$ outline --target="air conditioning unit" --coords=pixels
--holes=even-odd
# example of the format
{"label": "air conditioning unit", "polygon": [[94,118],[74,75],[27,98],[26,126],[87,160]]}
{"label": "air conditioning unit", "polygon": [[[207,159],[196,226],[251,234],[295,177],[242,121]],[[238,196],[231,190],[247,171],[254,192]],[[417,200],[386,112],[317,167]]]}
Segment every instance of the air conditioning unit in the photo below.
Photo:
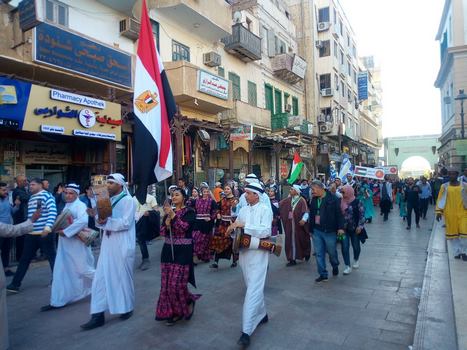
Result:
{"label": "air conditioning unit", "polygon": [[332,124],[330,123],[325,123],[320,125],[319,126],[319,130],[320,134],[326,134],[331,133],[332,129]]}
{"label": "air conditioning unit", "polygon": [[292,108],[291,104],[286,104],[285,107],[285,112],[290,113],[292,109]]}
{"label": "air conditioning unit", "polygon": [[324,114],[320,114],[317,119],[318,123],[322,123],[326,122],[326,116]]}
{"label": "air conditioning unit", "polygon": [[320,91],[322,96],[324,97],[328,97],[333,96],[333,93],[332,88],[324,88],[326,89],[321,89],[321,91]]}
{"label": "air conditioning unit", "polygon": [[135,19],[130,17],[126,17],[128,18],[122,19],[119,23],[119,31],[121,36],[124,36],[134,41],[138,39],[140,30],[140,23]]}
{"label": "air conditioning unit", "polygon": [[330,23],[328,22],[319,22],[318,25],[318,32],[322,32],[328,30],[330,27]]}
{"label": "air conditioning unit", "polygon": [[221,56],[217,53],[213,51],[203,54],[203,63],[208,66],[210,67],[214,67],[222,65],[221,64]]}
{"label": "air conditioning unit", "polygon": [[323,42],[321,40],[317,40],[316,42],[315,40],[315,46],[318,48],[322,48],[323,46]]}

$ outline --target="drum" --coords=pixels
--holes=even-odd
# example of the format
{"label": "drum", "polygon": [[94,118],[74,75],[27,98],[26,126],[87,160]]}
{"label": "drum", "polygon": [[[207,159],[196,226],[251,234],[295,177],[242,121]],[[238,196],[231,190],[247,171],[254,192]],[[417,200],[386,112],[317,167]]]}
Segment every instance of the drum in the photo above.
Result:
{"label": "drum", "polygon": [[57,218],[53,226],[52,227],[52,232],[55,232],[63,230],[70,226],[73,222],[73,217],[70,210],[66,209],[64,209],[60,215]]}
{"label": "drum", "polygon": [[95,175],[91,177],[92,189],[96,199],[96,206],[98,217],[99,219],[104,220],[112,215],[112,208],[110,199],[106,184],[106,177],[108,176],[102,175]]}
{"label": "drum", "polygon": [[90,246],[95,240],[99,238],[99,232],[91,229],[90,228],[86,228],[77,234],[77,238],[87,246]]}
{"label": "drum", "polygon": [[231,234],[231,237],[233,241],[232,244],[232,251],[234,254],[238,254],[241,246],[242,231],[240,228],[236,228]]}

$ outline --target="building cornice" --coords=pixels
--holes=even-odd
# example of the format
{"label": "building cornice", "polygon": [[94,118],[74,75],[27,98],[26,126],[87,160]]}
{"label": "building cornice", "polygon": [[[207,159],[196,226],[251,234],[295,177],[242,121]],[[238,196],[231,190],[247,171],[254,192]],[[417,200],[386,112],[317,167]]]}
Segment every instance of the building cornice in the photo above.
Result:
{"label": "building cornice", "polygon": [[443,11],[438,29],[438,31],[436,35],[436,40],[440,40],[442,35],[443,30],[447,15],[451,5],[451,0],[446,0],[444,6]]}

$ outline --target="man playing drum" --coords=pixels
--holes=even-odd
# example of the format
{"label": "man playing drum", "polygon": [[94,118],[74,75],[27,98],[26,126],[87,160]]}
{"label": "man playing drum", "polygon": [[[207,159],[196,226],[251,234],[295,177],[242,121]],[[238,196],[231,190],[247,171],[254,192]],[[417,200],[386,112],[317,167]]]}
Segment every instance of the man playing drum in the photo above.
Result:
{"label": "man playing drum", "polygon": [[241,240],[241,247],[239,257],[239,261],[243,274],[245,283],[247,288],[243,308],[242,334],[238,342],[239,345],[245,348],[249,346],[250,342],[250,336],[258,325],[268,321],[264,299],[264,289],[267,273],[269,254],[275,252],[276,246],[265,239],[271,236],[272,216],[270,205],[263,204],[260,199],[264,192],[262,186],[258,183],[250,183],[245,188],[245,195],[248,205],[241,208],[236,221],[227,228],[227,234],[241,227],[244,231]]}
{"label": "man playing drum", "polygon": [[87,226],[88,222],[88,216],[86,212],[86,205],[78,199],[80,188],[76,183],[71,183],[66,186],[64,191],[66,204],[62,213],[57,219],[56,223],[65,221],[66,223],[56,231],[59,235],[58,246],[53,275],[50,304],[42,307],[40,311],[47,311],[63,307],[67,304],[83,299],[91,293],[92,280],[95,272],[94,265],[94,258],[91,251],[91,248],[85,245],[78,236]]}
{"label": "man playing drum", "polygon": [[107,206],[100,206],[100,198],[97,203],[98,213],[96,220],[96,226],[104,231],[102,239],[100,254],[92,286],[91,307],[91,320],[80,327],[84,330],[88,330],[103,326],[105,322],[104,313],[107,309],[112,314],[120,314],[121,320],[127,320],[132,316],[135,297],[133,275],[136,239],[135,228],[135,212],[136,208],[133,198],[128,194],[123,174],[115,173],[107,176],[107,188],[110,198],[111,213],[103,217],[101,209]]}

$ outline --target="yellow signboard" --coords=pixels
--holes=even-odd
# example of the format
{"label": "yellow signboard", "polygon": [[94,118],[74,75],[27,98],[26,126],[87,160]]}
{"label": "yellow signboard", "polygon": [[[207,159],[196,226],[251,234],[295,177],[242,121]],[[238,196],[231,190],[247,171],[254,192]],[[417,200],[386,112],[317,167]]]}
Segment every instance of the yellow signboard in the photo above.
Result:
{"label": "yellow signboard", "polygon": [[74,136],[103,139],[117,141],[121,141],[121,106],[118,104],[67,92],[35,85],[31,85],[31,89],[24,119],[23,130],[29,131]]}

